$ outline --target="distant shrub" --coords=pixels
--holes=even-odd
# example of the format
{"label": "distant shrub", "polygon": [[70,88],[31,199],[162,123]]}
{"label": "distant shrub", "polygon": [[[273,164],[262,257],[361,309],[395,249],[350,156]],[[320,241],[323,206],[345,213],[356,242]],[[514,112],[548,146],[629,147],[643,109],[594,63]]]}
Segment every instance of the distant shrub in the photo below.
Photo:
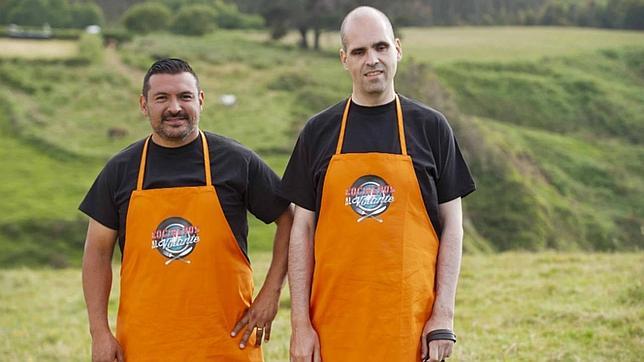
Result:
{"label": "distant shrub", "polygon": [[126,42],[132,40],[132,34],[125,29],[121,28],[110,28],[106,29],[103,29],[102,34],[105,41],[106,42],[114,41],[118,43]]}
{"label": "distant shrub", "polygon": [[179,34],[199,36],[212,32],[215,28],[215,19],[217,15],[213,9],[205,5],[193,5],[191,6],[187,6],[181,9],[173,21],[172,31]]}
{"label": "distant shrub", "polygon": [[214,1],[214,8],[216,12],[216,22],[219,27],[227,29],[256,29],[264,27],[264,21],[262,17],[258,15],[247,14],[240,12],[236,5],[232,3],[225,3],[221,1]]}
{"label": "distant shrub", "polygon": [[41,26],[48,22],[48,3],[44,0],[25,0],[18,2],[12,7],[8,8],[7,22],[25,26]]}
{"label": "distant shrub", "polygon": [[104,25],[104,18],[102,9],[97,5],[93,3],[76,3],[71,6],[71,19],[70,26],[74,28],[84,28],[90,25]]}
{"label": "distant shrub", "polygon": [[158,3],[144,3],[134,5],[127,10],[123,17],[123,22],[126,28],[131,31],[141,33],[146,33],[166,29],[170,23],[171,17],[170,10],[165,5]]}
{"label": "distant shrub", "polygon": [[98,35],[89,34],[85,33],[80,37],[79,44],[79,60],[83,62],[90,63],[100,63],[103,59],[104,51],[102,37]]}

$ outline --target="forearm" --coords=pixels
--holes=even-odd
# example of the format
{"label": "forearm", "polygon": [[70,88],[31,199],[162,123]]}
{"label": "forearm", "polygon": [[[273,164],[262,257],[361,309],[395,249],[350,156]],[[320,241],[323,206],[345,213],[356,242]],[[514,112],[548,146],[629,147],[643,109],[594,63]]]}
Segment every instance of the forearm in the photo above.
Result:
{"label": "forearm", "polygon": [[291,234],[291,243],[289,249],[289,265],[288,269],[289,283],[291,295],[291,314],[292,324],[294,328],[301,326],[309,326],[311,322],[309,314],[311,286],[314,264],[314,259],[313,224],[312,219],[310,223],[302,222],[295,222]]}
{"label": "forearm", "polygon": [[88,314],[90,334],[94,335],[97,333],[110,332],[107,314],[107,308],[112,280],[111,257],[111,252],[101,251],[91,247],[86,247],[83,259],[82,276],[83,288]]}
{"label": "forearm", "polygon": [[287,209],[276,221],[277,226],[274,239],[273,248],[272,260],[263,285],[262,290],[273,292],[279,294],[285,282],[287,271],[290,234],[293,220],[293,211],[291,205]]}
{"label": "forearm", "polygon": [[446,203],[439,205],[439,211],[443,225],[442,233],[440,239],[436,269],[436,284],[435,288],[436,294],[432,316],[432,320],[443,328],[453,329],[453,322],[455,306],[456,291],[460,269],[462,254],[462,244],[463,234],[461,200],[459,198]]}
{"label": "forearm", "polygon": [[436,294],[432,316],[432,318],[441,320],[445,323],[450,324],[446,328],[452,329],[454,315],[456,291],[460,269],[462,250],[462,242],[463,232],[460,224],[452,227],[445,227],[441,237],[436,269]]}

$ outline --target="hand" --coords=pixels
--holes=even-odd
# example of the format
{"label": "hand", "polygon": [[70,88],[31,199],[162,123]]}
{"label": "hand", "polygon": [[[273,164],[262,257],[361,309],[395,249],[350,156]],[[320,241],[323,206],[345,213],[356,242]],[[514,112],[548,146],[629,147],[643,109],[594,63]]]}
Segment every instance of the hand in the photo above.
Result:
{"label": "hand", "polygon": [[293,332],[291,336],[290,349],[290,362],[321,362],[321,355],[319,337],[317,333],[310,324],[302,327],[293,328]]}
{"label": "hand", "polygon": [[279,307],[279,299],[280,293],[271,293],[262,288],[254,301],[234,327],[231,333],[231,337],[236,337],[244,327],[246,328],[239,345],[241,349],[245,348],[251,335],[253,330],[257,328],[256,341],[255,346],[260,346],[263,338],[267,342],[270,340],[271,326]]}
{"label": "hand", "polygon": [[120,362],[124,362],[124,357],[123,352],[118,342],[111,332],[107,331],[93,336],[92,341],[92,362],[112,362],[116,361]]}
{"label": "hand", "polygon": [[430,318],[425,325],[421,337],[421,362],[440,362],[451,356],[454,342],[450,340],[435,340],[430,342],[428,347],[426,340],[426,335],[434,330],[441,329],[447,329],[452,330],[453,322],[452,320],[441,320]]}

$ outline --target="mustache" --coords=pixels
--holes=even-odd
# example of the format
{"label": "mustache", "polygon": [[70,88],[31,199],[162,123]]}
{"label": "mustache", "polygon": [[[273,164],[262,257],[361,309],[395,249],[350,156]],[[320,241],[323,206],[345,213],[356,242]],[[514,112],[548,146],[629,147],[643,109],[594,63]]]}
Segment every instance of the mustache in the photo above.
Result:
{"label": "mustache", "polygon": [[164,113],[161,118],[161,121],[166,121],[170,118],[177,118],[187,120],[190,118],[186,112],[180,111],[182,112],[174,113],[175,114],[169,113]]}

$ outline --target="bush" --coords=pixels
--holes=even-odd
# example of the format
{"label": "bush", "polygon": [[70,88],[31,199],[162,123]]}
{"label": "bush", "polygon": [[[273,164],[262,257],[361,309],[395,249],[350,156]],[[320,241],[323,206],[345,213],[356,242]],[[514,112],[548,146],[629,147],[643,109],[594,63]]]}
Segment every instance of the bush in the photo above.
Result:
{"label": "bush", "polygon": [[167,28],[170,22],[171,14],[169,9],[165,5],[158,3],[142,3],[130,7],[123,17],[123,21],[126,28],[131,31],[141,33],[146,33],[161,30]]}
{"label": "bush", "polygon": [[126,30],[122,28],[109,28],[107,29],[103,29],[102,34],[105,42],[108,43],[112,41],[118,43],[123,43],[132,40],[132,34]]}
{"label": "bush", "polygon": [[264,21],[262,17],[258,15],[245,14],[239,11],[236,5],[224,3],[220,1],[215,1],[214,6],[216,13],[216,22],[219,27],[227,29],[256,29],[264,27]]}
{"label": "bush", "polygon": [[7,17],[8,23],[12,23],[24,26],[41,26],[48,22],[48,4],[43,0],[25,0],[20,2],[19,2],[13,7],[9,7],[9,11]]}
{"label": "bush", "polygon": [[84,28],[90,25],[98,25],[102,26],[104,23],[104,18],[102,9],[97,5],[93,3],[77,3],[71,6],[71,20],[70,25],[74,28]]}
{"label": "bush", "polygon": [[180,34],[197,36],[206,34],[213,31],[215,28],[215,21],[217,14],[209,6],[203,5],[193,5],[191,6],[187,6],[181,9],[174,20],[172,28],[173,32]]}
{"label": "bush", "polygon": [[103,58],[104,52],[102,37],[98,35],[89,34],[85,33],[80,37],[79,44],[79,60],[84,63],[96,63],[101,62]]}

